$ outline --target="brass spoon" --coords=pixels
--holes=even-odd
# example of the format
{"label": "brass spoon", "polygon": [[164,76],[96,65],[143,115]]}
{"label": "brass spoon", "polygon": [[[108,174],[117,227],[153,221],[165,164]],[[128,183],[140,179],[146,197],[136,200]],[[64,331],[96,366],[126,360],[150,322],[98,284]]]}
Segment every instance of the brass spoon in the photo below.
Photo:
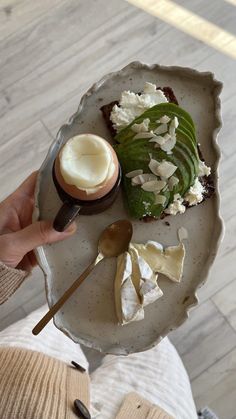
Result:
{"label": "brass spoon", "polygon": [[71,286],[62,296],[50,309],[34,328],[31,332],[35,335],[38,335],[41,331],[53,317],[57,312],[85,279],[99,262],[105,258],[114,257],[119,255],[128,249],[129,244],[132,236],[133,231],[131,222],[127,220],[120,220],[110,225],[101,233],[98,244],[98,254],[96,258],[74,282]]}

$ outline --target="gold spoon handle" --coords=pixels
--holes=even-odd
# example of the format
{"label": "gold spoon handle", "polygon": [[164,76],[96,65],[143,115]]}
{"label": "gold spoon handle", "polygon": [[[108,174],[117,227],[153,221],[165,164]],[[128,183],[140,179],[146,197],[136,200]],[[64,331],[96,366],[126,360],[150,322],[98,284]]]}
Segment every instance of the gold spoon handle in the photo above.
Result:
{"label": "gold spoon handle", "polygon": [[38,335],[47,324],[64,304],[67,300],[75,291],[87,277],[94,268],[104,257],[100,252],[97,257],[85,270],[73,283],[69,289],[67,289],[60,299],[52,306],[46,314],[38,323],[31,332],[35,335]]}

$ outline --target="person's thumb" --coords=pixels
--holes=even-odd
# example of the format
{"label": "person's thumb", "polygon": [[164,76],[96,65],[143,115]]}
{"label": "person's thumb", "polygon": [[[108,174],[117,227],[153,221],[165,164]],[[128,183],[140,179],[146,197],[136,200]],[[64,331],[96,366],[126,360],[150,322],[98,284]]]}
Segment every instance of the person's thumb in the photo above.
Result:
{"label": "person's thumb", "polygon": [[57,242],[65,239],[72,235],[76,230],[76,224],[72,223],[64,232],[58,232],[52,228],[52,222],[48,221],[38,221],[15,233],[13,233],[14,237],[14,242],[16,246],[18,245],[21,251],[26,254],[33,249],[43,244]]}

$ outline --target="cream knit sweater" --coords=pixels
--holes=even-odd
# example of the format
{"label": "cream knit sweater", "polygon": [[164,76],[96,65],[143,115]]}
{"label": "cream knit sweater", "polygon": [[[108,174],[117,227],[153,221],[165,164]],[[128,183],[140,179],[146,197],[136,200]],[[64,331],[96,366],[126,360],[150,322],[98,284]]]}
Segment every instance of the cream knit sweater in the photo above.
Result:
{"label": "cream knit sweater", "polygon": [[[89,408],[89,377],[86,372],[82,373],[77,369],[65,363],[38,352],[24,349],[6,347],[0,349],[0,419],[66,419],[79,418],[73,407],[75,399],[79,399]],[[125,399],[120,410],[117,414],[116,419],[171,419],[171,416],[158,407],[153,405],[135,393],[130,393]],[[7,267],[0,261],[0,304],[4,303],[15,291],[21,284],[28,274],[27,272]]]}

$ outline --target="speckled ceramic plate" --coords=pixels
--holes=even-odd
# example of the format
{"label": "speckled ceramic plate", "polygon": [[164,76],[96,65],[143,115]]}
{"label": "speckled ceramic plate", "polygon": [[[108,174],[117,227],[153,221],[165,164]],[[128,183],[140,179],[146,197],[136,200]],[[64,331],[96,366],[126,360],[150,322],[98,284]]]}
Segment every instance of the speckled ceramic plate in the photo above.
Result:
{"label": "speckled ceramic plate", "polygon": [[[105,353],[126,354],[145,350],[153,346],[170,331],[178,327],[187,318],[189,308],[197,303],[196,291],[206,280],[217,251],[222,234],[222,221],[219,214],[218,167],[220,153],[216,140],[217,134],[221,126],[219,94],[223,85],[215,80],[212,73],[200,73],[192,69],[177,67],[150,66],[135,62],[119,71],[106,76],[92,87],[82,98],[78,110],[60,130],[39,172],[36,194],[36,206],[33,219],[54,218],[61,204],[52,181],[52,165],[58,150],[67,139],[76,134],[87,132],[95,133],[109,140],[110,136],[99,110],[101,106],[119,98],[122,90],[141,91],[146,80],[161,86],[172,86],[180,105],[190,113],[196,124],[197,134],[205,160],[213,169],[216,191],[213,197],[197,207],[189,209],[185,214],[168,218],[169,227],[161,220],[146,224],[140,221],[133,221],[133,242],[144,242],[151,240],[156,240],[166,245],[178,244],[177,229],[182,226],[187,228],[189,235],[186,245],[186,256],[182,283],[176,284],[164,277],[160,276],[159,284],[164,293],[162,298],[145,308],[145,319],[125,326],[118,326],[115,312],[113,286],[116,264],[116,260],[107,260],[102,262],[80,287],[54,318],[55,325],[75,341],[96,349]],[[97,240],[101,231],[109,224],[115,220],[128,217],[120,194],[113,206],[101,214],[92,216],[78,216],[78,232],[67,241],[38,248],[36,254],[40,265],[45,275],[47,297],[49,306],[55,303],[58,299],[96,255]]]}

